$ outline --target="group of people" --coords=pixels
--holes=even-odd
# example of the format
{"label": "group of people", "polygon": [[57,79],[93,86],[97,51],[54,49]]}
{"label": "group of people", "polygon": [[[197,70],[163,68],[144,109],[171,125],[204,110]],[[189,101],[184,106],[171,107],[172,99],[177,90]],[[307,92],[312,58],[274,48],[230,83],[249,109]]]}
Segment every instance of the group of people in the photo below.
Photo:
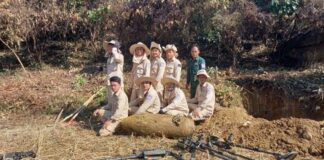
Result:
{"label": "group of people", "polygon": [[[176,46],[173,44],[169,44],[164,47],[152,41],[149,49],[144,43],[139,42],[130,46],[129,51],[133,56],[132,76],[132,92],[129,100],[124,90],[124,82],[123,73],[124,57],[120,49],[119,43],[114,40],[102,42],[106,53],[105,56],[107,58],[108,90],[108,104],[94,111],[94,116],[100,116],[103,123],[103,125],[99,132],[99,136],[105,136],[113,134],[120,121],[130,115],[144,113],[177,115],[190,117],[195,121],[203,120],[209,117],[213,114],[215,103],[215,93],[213,85],[206,81],[210,78],[205,69],[206,67],[205,60],[199,56],[200,51],[197,45],[192,46],[190,51],[192,57],[187,64],[187,79],[186,88],[190,90],[190,98],[186,98],[185,94],[180,87],[182,64],[177,58],[178,55]],[[163,52],[165,53],[165,61],[162,57]]]}

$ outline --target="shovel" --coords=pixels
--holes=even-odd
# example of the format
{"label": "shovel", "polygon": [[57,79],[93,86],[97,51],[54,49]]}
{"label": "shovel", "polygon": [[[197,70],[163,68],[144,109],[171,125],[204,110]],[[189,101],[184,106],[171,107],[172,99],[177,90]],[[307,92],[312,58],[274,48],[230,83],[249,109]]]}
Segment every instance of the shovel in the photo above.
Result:
{"label": "shovel", "polygon": [[62,120],[60,122],[62,123],[67,121],[68,124],[72,124],[76,117],[91,103],[93,99],[105,89],[105,87],[101,87],[103,88],[99,88],[101,89],[99,90],[89,98],[77,109],[71,114],[67,116]]}

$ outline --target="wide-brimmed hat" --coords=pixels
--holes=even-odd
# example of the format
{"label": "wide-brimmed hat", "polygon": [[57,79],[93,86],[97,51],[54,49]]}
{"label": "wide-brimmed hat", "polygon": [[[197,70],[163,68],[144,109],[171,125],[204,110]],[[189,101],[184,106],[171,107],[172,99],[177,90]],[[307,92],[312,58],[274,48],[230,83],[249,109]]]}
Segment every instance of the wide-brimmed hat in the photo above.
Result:
{"label": "wide-brimmed hat", "polygon": [[151,42],[150,50],[152,50],[154,48],[158,49],[161,53],[162,51],[161,45],[155,42]]}
{"label": "wide-brimmed hat", "polygon": [[135,84],[138,86],[140,86],[141,83],[147,81],[151,82],[153,86],[156,86],[157,82],[155,78],[147,76],[141,76],[143,77],[138,77],[140,78],[136,79]]}
{"label": "wide-brimmed hat", "polygon": [[119,42],[115,40],[107,41],[105,40],[103,43],[103,48],[106,50],[108,47],[108,45],[113,45],[115,47],[120,48],[120,43]]}
{"label": "wide-brimmed hat", "polygon": [[200,69],[202,70],[198,70],[196,75],[198,78],[199,75],[203,75],[207,77],[207,78],[211,78],[210,77],[205,69]]}
{"label": "wide-brimmed hat", "polygon": [[178,55],[177,51],[177,47],[173,44],[168,44],[164,47],[162,47],[164,51],[171,50],[173,50],[175,53],[176,58]]}
{"label": "wide-brimmed hat", "polygon": [[132,45],[131,45],[129,49],[130,53],[130,54],[134,55],[135,51],[135,49],[139,47],[144,48],[144,52],[148,55],[150,54],[150,50],[144,43],[140,42],[137,43]]}
{"label": "wide-brimmed hat", "polygon": [[164,77],[161,82],[162,82],[162,83],[164,86],[168,83],[172,83],[179,87],[182,85],[174,78],[172,77]]}

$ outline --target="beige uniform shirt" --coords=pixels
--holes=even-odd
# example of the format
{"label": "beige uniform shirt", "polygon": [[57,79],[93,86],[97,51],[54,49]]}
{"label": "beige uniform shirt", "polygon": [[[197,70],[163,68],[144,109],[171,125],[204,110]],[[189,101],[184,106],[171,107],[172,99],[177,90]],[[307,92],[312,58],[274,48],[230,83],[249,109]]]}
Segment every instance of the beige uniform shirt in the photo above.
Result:
{"label": "beige uniform shirt", "polygon": [[178,81],[180,81],[181,75],[181,67],[182,67],[181,63],[178,59],[174,57],[171,61],[166,60],[166,66],[164,76],[167,77],[172,77],[176,79]]}
{"label": "beige uniform shirt", "polygon": [[128,117],[128,109],[129,105],[128,102],[128,98],[125,92],[121,89],[117,92],[112,94],[108,100],[108,106],[107,104],[104,108],[105,110],[109,110],[112,116],[107,118],[110,119],[118,121],[122,120],[124,118]]}
{"label": "beige uniform shirt", "polygon": [[188,115],[189,111],[189,110],[185,95],[184,93],[180,88],[176,87],[173,92],[169,94],[167,93],[164,94],[164,98],[163,103],[164,109],[163,107],[162,111],[167,113],[170,111],[177,111],[183,113],[183,115]]}
{"label": "beige uniform shirt", "polygon": [[200,83],[197,87],[196,93],[195,97],[189,100],[188,99],[188,103],[198,104],[197,106],[202,117],[208,117],[212,116],[214,110],[215,104],[215,91],[213,85],[207,82],[205,82],[201,87]]}
{"label": "beige uniform shirt", "polygon": [[156,88],[155,86],[156,91],[160,92],[162,96],[163,89],[163,85],[161,84],[161,80],[163,77],[165,70],[166,64],[163,58],[159,57],[161,58],[156,59],[152,59],[150,60],[151,64],[151,71],[150,76],[155,78],[158,83],[157,82]]}
{"label": "beige uniform shirt", "polygon": [[150,60],[146,57],[144,57],[141,61],[140,63],[133,63],[132,71],[132,75],[133,87],[135,84],[135,82],[137,78],[144,76],[150,76],[150,71],[151,65]]}
{"label": "beige uniform shirt", "polygon": [[131,98],[130,106],[133,107],[135,106],[139,108],[138,109],[136,112],[136,114],[147,112],[155,114],[159,112],[160,110],[161,105],[159,97],[156,91],[152,86],[145,94],[141,89],[137,89],[136,92],[135,96],[131,97]]}
{"label": "beige uniform shirt", "polygon": [[[106,54],[107,60],[107,69],[108,81],[108,85],[110,85],[109,79],[114,76],[118,76],[119,77],[123,80],[123,74],[124,56],[120,53],[122,52],[118,51],[115,49],[112,54]],[[121,84],[123,84],[122,82]]]}

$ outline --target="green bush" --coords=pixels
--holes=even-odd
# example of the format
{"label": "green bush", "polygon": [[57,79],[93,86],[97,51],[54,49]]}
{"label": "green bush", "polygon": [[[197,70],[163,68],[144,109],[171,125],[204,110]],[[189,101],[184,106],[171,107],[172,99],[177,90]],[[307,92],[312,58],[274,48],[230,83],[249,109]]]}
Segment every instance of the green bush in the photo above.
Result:
{"label": "green bush", "polygon": [[272,0],[271,3],[271,11],[279,15],[289,15],[296,11],[301,5],[301,0]]}
{"label": "green bush", "polygon": [[87,11],[87,15],[89,20],[93,22],[102,21],[103,19],[104,14],[107,14],[108,12],[108,8],[106,7],[99,7],[99,8]]}
{"label": "green bush", "polygon": [[78,90],[82,88],[81,87],[85,85],[87,82],[87,80],[84,74],[80,74],[82,75],[76,75],[73,83],[74,88]]}

